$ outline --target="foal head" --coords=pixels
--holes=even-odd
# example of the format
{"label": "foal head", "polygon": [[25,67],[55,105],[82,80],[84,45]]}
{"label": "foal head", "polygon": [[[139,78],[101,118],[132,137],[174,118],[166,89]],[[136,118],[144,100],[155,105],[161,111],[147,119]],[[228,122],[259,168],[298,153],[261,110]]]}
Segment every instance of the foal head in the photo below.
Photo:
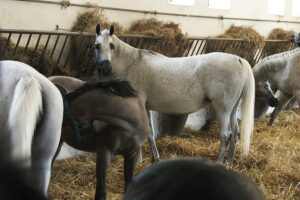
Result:
{"label": "foal head", "polygon": [[111,60],[115,45],[111,36],[114,34],[114,28],[112,25],[109,30],[103,30],[101,33],[99,23],[96,27],[96,34],[95,47],[94,45],[95,51],[95,59],[97,66],[98,73],[101,75],[105,75],[106,76],[111,75],[112,71],[111,62]]}
{"label": "foal head", "polygon": [[300,47],[300,33],[296,33],[298,34],[293,34],[292,37],[291,41],[299,47]]}

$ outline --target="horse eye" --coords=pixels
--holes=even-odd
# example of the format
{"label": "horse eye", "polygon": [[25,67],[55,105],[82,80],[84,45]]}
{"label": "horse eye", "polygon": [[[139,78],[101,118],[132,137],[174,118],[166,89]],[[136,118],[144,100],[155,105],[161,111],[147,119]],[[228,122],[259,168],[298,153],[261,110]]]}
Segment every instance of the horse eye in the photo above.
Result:
{"label": "horse eye", "polygon": [[98,51],[100,48],[100,44],[98,43],[99,44],[95,44],[95,47]]}
{"label": "horse eye", "polygon": [[111,43],[109,44],[111,49],[114,49],[114,45],[115,44]]}

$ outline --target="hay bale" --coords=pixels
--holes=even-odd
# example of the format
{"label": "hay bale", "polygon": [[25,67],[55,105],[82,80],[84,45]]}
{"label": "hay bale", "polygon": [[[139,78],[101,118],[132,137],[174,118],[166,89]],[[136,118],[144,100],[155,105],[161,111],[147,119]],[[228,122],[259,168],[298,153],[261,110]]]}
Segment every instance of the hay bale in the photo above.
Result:
{"label": "hay bale", "polygon": [[263,39],[261,35],[251,27],[249,26],[237,26],[231,25],[230,27],[224,34],[229,36],[232,38],[238,39],[242,39],[255,44],[259,44],[261,43]]}
{"label": "hay bale", "polygon": [[[261,44],[263,40],[263,37],[256,31],[251,27],[247,26],[237,26],[231,25],[230,28],[225,31],[225,33],[219,35],[214,38],[228,38],[246,40],[241,42],[233,41],[224,41],[222,45],[220,42],[212,39],[207,40],[207,44],[205,50],[206,53],[213,52],[224,52],[234,54],[242,57],[249,61],[251,65],[252,64],[255,63],[253,59],[257,49]],[[237,43],[239,43],[239,48],[237,48]]]}
{"label": "hay bale", "polygon": [[267,39],[272,40],[289,40],[289,42],[292,36],[295,32],[291,30],[285,30],[280,28],[276,28],[272,30],[269,34],[267,38]]}
{"label": "hay bale", "polygon": [[[190,44],[191,46],[191,42],[188,42],[186,35],[183,34],[181,29],[179,28],[179,24],[172,22],[167,22],[159,21],[153,17],[149,19],[144,19],[138,20],[132,24],[130,28],[125,32],[129,34],[140,35],[154,36],[160,38],[158,42],[151,44],[146,48],[149,50],[155,51],[170,57],[180,57],[184,55],[185,51]],[[133,43],[130,45],[134,45]]]}
{"label": "hay bale", "polygon": [[184,38],[185,37],[180,28],[179,29],[179,24],[177,24],[173,22],[168,22],[158,21],[158,20],[154,18],[149,18],[151,19],[144,19],[138,20],[132,24],[130,28],[126,32],[130,34],[146,35],[160,37],[166,39],[176,39],[180,40]]}
{"label": "hay bale", "polygon": [[116,32],[116,34],[120,34],[124,32],[124,30],[122,26],[118,23],[109,21],[105,15],[103,13],[102,9],[96,9],[90,12],[86,12],[79,15],[72,28],[72,31],[78,32],[95,33],[95,28],[97,24],[101,24],[100,25],[102,29],[107,28],[109,28],[112,24],[115,28]]}
{"label": "hay bale", "polygon": [[276,54],[282,52],[290,50],[290,41],[292,36],[295,32],[291,30],[286,30],[279,28],[274,28],[269,34],[267,38],[269,40],[282,40],[282,42],[268,42],[268,43],[265,47],[262,57],[264,57]]}

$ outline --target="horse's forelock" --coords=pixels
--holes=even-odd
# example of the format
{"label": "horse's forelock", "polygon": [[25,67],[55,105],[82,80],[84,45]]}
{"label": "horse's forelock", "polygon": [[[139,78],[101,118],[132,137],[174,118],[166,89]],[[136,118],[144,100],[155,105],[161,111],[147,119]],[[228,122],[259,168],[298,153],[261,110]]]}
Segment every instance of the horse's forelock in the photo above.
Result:
{"label": "horse's forelock", "polygon": [[104,29],[101,33],[101,35],[106,36],[104,37],[109,36],[110,36],[109,30],[108,29]]}

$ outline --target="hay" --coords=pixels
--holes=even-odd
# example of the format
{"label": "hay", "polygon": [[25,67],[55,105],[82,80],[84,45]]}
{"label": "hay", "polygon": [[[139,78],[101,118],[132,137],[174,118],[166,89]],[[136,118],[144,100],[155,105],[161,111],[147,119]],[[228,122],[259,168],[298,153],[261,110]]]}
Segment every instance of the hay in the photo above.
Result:
{"label": "hay", "polygon": [[287,30],[289,31],[280,28],[276,28],[272,30],[267,37],[267,39],[272,40],[289,40],[289,42],[292,36],[295,32],[291,30]]}
{"label": "hay", "polygon": [[174,57],[179,57],[183,56],[187,48],[191,43],[187,41],[187,37],[183,34],[181,28],[180,30],[179,24],[172,22],[167,22],[159,21],[153,17],[149,19],[144,19],[138,20],[132,24],[130,28],[126,32],[127,34],[140,35],[154,36],[160,38],[159,41],[148,46],[146,49],[158,52],[167,56]]}
{"label": "hay", "polygon": [[237,26],[231,25],[230,27],[224,34],[231,37],[232,38],[238,39],[242,39],[255,44],[259,44],[261,43],[263,39],[261,35],[251,27],[247,26]]}
{"label": "hay", "polygon": [[[237,26],[231,25],[229,29],[228,29],[222,34],[215,37],[216,38],[224,38],[228,39],[229,38],[246,40],[243,42],[231,41],[227,41],[222,43],[219,41],[212,40],[208,40],[207,43],[205,50],[206,53],[213,52],[224,52],[234,54],[240,56],[244,58],[250,62],[250,64],[254,64],[254,60],[253,59],[257,49],[261,44],[263,40],[263,37],[256,31],[252,28],[248,26]],[[239,48],[237,48],[237,45],[239,45]]]}
{"label": "hay", "polygon": [[131,25],[127,32],[129,34],[133,34],[144,35],[160,37],[166,39],[172,39],[181,40],[185,37],[180,28],[179,29],[179,24],[177,24],[173,22],[168,22],[158,21],[158,20],[154,18],[149,18],[151,19],[144,19],[138,20]]}
{"label": "hay", "polygon": [[[266,199],[271,200],[296,200],[300,198],[299,188],[298,184],[300,180],[299,165],[300,167],[300,146],[299,142],[300,138],[300,110],[281,111],[272,128],[267,126],[268,117],[256,120],[255,125],[255,129],[249,157],[241,160],[239,146],[238,147],[233,168],[234,169],[250,177],[266,195]],[[55,199],[70,199],[74,200],[85,199],[93,199],[96,181],[95,174],[95,155],[88,155],[55,162],[52,175],[50,187],[50,194]],[[167,137],[159,139],[157,143],[162,159],[169,159],[188,156],[197,157],[201,156],[212,160],[216,158],[219,145],[218,126],[214,122],[209,131],[203,132],[192,131],[187,129],[179,137]],[[108,199],[122,199],[123,187],[123,159],[118,155],[113,161],[109,169],[108,182]],[[136,172],[138,173],[146,167],[151,165],[150,147],[147,143],[143,149],[144,157],[143,162],[138,164]]]}
{"label": "hay", "polygon": [[78,32],[95,33],[95,28],[97,24],[100,24],[101,29],[108,29],[112,24],[115,28],[116,32],[116,34],[120,34],[124,32],[124,30],[122,26],[119,23],[115,22],[110,22],[107,18],[103,13],[102,9],[96,9],[90,12],[86,12],[79,15],[72,28],[72,31]]}
{"label": "hay", "polygon": [[[31,66],[41,73],[47,77],[49,76],[56,75],[67,75],[69,74],[61,65],[54,62],[50,57],[51,53],[50,51],[45,51],[44,53],[44,45],[40,45],[34,52],[34,48],[29,48],[25,51],[25,47],[20,47],[19,46],[14,55],[14,52],[15,44],[9,40],[6,49],[5,46],[8,38],[0,37],[0,48],[1,56],[0,60],[8,60],[6,59],[13,60],[23,62]],[[2,55],[2,53],[5,48],[5,53]]]}
{"label": "hay", "polygon": [[290,50],[290,46],[291,42],[290,41],[292,36],[295,32],[290,30],[288,31],[285,30],[280,28],[274,28],[269,34],[267,38],[269,40],[282,40],[282,42],[270,42],[269,41],[268,46],[265,46],[265,50],[263,53],[262,57],[264,57],[272,55],[286,51]]}

